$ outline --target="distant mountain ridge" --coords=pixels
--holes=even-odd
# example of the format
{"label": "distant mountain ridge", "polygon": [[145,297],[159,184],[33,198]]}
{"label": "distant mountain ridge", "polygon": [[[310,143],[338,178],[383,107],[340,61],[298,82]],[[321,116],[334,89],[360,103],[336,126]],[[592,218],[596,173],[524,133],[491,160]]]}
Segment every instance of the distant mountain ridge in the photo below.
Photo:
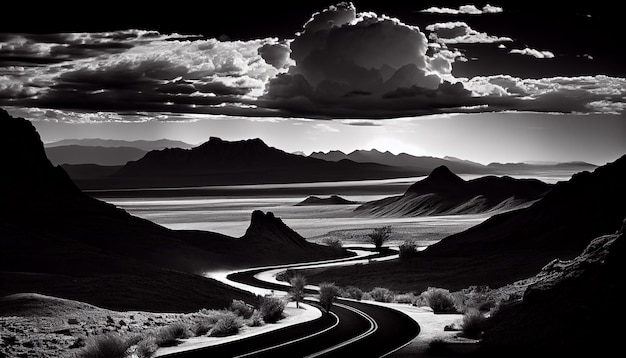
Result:
{"label": "distant mountain ridge", "polygon": [[131,141],[123,140],[106,139],[96,138],[87,138],[85,139],[66,139],[58,141],[46,143],[43,145],[47,148],[62,146],[75,145],[91,147],[128,147],[140,149],[144,151],[157,150],[168,148],[183,148],[188,149],[194,147],[194,145],[185,142],[174,140],[165,139],[155,140],[135,140]]}
{"label": "distant mountain ridge", "polygon": [[404,153],[401,153],[396,155],[389,152],[381,152],[375,149],[370,150],[356,150],[348,154],[336,150],[327,152],[315,152],[311,153],[310,157],[322,159],[330,161],[339,161],[344,159],[348,159],[357,162],[368,162],[394,166],[413,167],[423,170],[430,171],[440,166],[445,166],[449,168],[454,172],[460,174],[510,174],[534,171],[557,170],[568,170],[574,172],[585,170],[592,170],[596,168],[596,165],[584,162],[544,163],[492,163],[485,165],[479,163],[448,156],[441,158],[425,156],[415,156]]}
{"label": "distant mountain ridge", "polygon": [[377,216],[391,216],[396,217],[434,215],[446,215],[469,214],[510,210],[530,203],[539,199],[549,190],[551,186],[540,181],[528,179],[523,180],[504,177],[487,176],[468,181],[463,180],[444,166],[440,166],[432,171],[428,177],[410,186],[403,195],[386,198],[364,204],[355,209],[356,213]]}
{"label": "distant mountain ridge", "polygon": [[123,165],[130,161],[134,161],[139,159],[145,155],[147,151],[138,148],[130,147],[108,147],[94,146],[72,145],[45,147],[46,154],[53,165],[57,165],[68,164],[72,165],[87,164],[94,164],[104,166],[110,166]]}
{"label": "distant mountain ridge", "polygon": [[325,181],[399,178],[423,175],[425,172],[416,168],[393,167],[374,163],[357,163],[346,159],[338,162],[332,162],[288,153],[268,146],[260,138],[238,141],[226,141],[212,136],[208,141],[192,149],[172,148],[149,152],[139,160],[127,164],[108,180],[90,185],[105,187],[162,187],[247,184],[311,182]]}

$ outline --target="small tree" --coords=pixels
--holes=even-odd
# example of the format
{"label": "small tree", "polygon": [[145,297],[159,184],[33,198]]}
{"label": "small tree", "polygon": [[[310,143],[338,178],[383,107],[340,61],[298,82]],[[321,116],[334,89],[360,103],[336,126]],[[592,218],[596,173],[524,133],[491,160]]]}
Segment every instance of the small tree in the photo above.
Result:
{"label": "small tree", "polygon": [[299,302],[303,300],[305,293],[306,279],[302,274],[297,274],[290,279],[291,288],[290,293],[293,298],[296,302],[296,307],[299,308]]}
{"label": "small tree", "polygon": [[320,303],[323,309],[328,313],[331,308],[336,296],[338,295],[339,291],[338,287],[333,283],[324,282],[320,284],[319,289],[319,293],[320,291],[319,297]]}
{"label": "small tree", "polygon": [[381,250],[384,243],[390,239],[392,232],[392,226],[384,226],[382,227],[376,228],[369,234],[370,242],[374,244],[377,251]]}

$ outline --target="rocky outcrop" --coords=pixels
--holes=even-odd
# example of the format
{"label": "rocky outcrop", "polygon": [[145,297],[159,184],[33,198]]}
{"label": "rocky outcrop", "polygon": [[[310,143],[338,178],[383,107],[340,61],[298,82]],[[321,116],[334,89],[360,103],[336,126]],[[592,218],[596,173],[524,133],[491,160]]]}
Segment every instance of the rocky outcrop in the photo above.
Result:
{"label": "rocky outcrop", "polygon": [[485,351],[518,352],[525,355],[534,352],[565,354],[593,353],[595,356],[610,352],[620,346],[620,337],[625,315],[621,307],[623,296],[620,289],[623,283],[622,274],[625,268],[626,252],[624,232],[626,227],[626,220],[621,230],[617,234],[601,236],[593,240],[580,255],[570,260],[555,259],[547,265],[535,276],[499,289],[507,293],[524,292],[511,296],[523,298],[504,303],[491,319],[491,327],[485,333],[483,343]]}
{"label": "rocky outcrop", "polygon": [[357,204],[355,202],[348,200],[336,195],[332,195],[327,198],[322,198],[315,196],[310,196],[306,198],[306,199],[299,203],[295,204],[295,206],[305,206],[328,205],[346,205]]}

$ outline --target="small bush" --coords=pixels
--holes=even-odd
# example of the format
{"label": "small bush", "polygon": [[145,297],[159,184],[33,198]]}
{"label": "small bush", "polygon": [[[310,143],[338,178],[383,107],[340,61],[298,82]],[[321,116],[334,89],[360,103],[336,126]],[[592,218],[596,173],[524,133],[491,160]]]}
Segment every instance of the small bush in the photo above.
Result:
{"label": "small bush", "polygon": [[323,243],[327,246],[328,246],[337,252],[343,252],[343,244],[341,240],[334,238],[324,238]]}
{"label": "small bush", "polygon": [[417,246],[413,240],[405,240],[404,243],[399,246],[399,259],[403,261],[406,261],[411,259],[416,256],[417,256],[418,251],[417,250]]}
{"label": "small bush", "polygon": [[202,336],[207,334],[211,329],[213,325],[208,322],[208,320],[197,320],[191,327],[191,332],[192,332],[194,336]]}
{"label": "small bush", "polygon": [[377,301],[378,302],[386,302],[388,303],[393,302],[394,298],[394,293],[388,289],[379,287],[374,287],[376,288],[372,289],[369,293],[373,300]]}
{"label": "small bush", "polygon": [[248,325],[251,327],[253,327],[262,326],[264,322],[263,319],[261,312],[260,312],[257,310],[255,310],[251,317],[250,317]]}
{"label": "small bush", "polygon": [[245,303],[244,301],[240,300],[233,300],[230,306],[230,311],[234,313],[238,316],[245,318],[243,319],[247,319],[251,317],[254,311],[254,307],[251,306]]}
{"label": "small bush", "polygon": [[211,331],[210,335],[216,337],[222,337],[237,334],[242,326],[242,322],[240,318],[236,316],[229,316],[225,315],[218,320]]}
{"label": "small bush", "polygon": [[461,328],[461,336],[472,339],[480,339],[485,327],[486,319],[481,312],[476,309],[471,308],[466,311],[463,317]]}
{"label": "small bush", "polygon": [[405,294],[401,294],[395,295],[394,299],[396,303],[409,304],[413,305],[416,301],[416,296],[412,293],[409,293]]}
{"label": "small bush", "polygon": [[100,335],[91,340],[79,354],[79,357],[84,358],[121,358],[125,357],[125,353],[132,344],[116,334],[109,334],[107,335]]}
{"label": "small bush", "polygon": [[430,287],[424,292],[422,294],[428,305],[432,308],[434,313],[452,313],[457,312],[451,295],[449,291],[445,289],[440,288],[436,288]]}
{"label": "small bush", "polygon": [[261,298],[260,309],[261,315],[264,322],[269,323],[274,323],[283,318],[283,313],[285,306],[285,301],[280,298],[272,296],[266,296]]}
{"label": "small bush", "polygon": [[155,343],[160,347],[168,347],[176,345],[179,343],[179,339],[186,338],[190,337],[189,331],[186,325],[182,323],[175,323],[168,326],[161,328],[157,333],[155,337]]}
{"label": "small bush", "polygon": [[156,351],[158,347],[155,341],[154,337],[148,337],[138,342],[136,351],[138,358],[148,358],[152,356]]}
{"label": "small bush", "polygon": [[363,292],[360,288],[352,286],[348,286],[346,287],[340,291],[341,296],[358,300],[361,300],[363,296]]}
{"label": "small bush", "polygon": [[362,296],[362,300],[373,300],[373,299],[370,293],[368,292],[364,292]]}
{"label": "small bush", "polygon": [[305,295],[306,278],[302,274],[297,274],[291,278],[289,282],[291,286],[290,291],[289,291],[292,297],[296,302],[296,307],[299,308],[299,303],[304,299]]}
{"label": "small bush", "polygon": [[336,297],[339,293],[338,287],[333,283],[324,282],[319,284],[319,296],[320,304],[325,311],[329,312]]}

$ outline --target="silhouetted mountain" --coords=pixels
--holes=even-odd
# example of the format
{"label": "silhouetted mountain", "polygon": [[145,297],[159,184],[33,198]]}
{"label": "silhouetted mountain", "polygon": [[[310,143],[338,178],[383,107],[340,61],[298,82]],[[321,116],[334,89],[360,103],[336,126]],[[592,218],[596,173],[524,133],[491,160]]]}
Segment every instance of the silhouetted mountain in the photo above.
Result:
{"label": "silhouetted mountain", "polygon": [[621,327],[626,315],[620,310],[609,313],[601,308],[620,307],[623,299],[621,291],[626,260],[626,251],[624,231],[626,227],[626,220],[621,231],[613,235],[602,236],[593,240],[582,253],[570,261],[555,260],[542,269],[540,273],[529,279],[517,282],[504,288],[506,292],[517,292],[512,296],[524,298],[503,303],[490,320],[490,327],[485,332],[482,345],[485,353],[510,355],[509,352],[517,352],[517,356],[528,356],[535,354],[555,353],[560,356],[566,355],[577,356],[583,353],[591,353],[595,356],[610,356],[621,347]]}
{"label": "silhouetted mountain", "polygon": [[46,143],[44,147],[48,148],[53,147],[74,145],[96,147],[127,147],[136,148],[144,151],[159,150],[167,148],[183,148],[187,149],[193,147],[193,145],[180,141],[164,139],[150,141],[148,140],[139,140],[131,141],[94,138],[88,138],[86,139],[66,139],[54,142]]}
{"label": "silhouetted mountain", "polygon": [[313,152],[310,157],[332,161],[338,161],[343,159],[347,159],[361,163],[375,163],[392,166],[417,168],[422,171],[429,172],[435,168],[443,165],[448,167],[456,173],[488,173],[490,170],[481,164],[467,161],[451,160],[425,156],[414,156],[404,153],[396,155],[389,152],[381,152],[375,149],[370,150],[356,150],[348,154],[338,151],[331,151],[327,153],[319,152]]}
{"label": "silhouetted mountain", "polygon": [[[0,109],[0,132],[8,134],[0,144],[0,160],[3,164],[4,175],[0,176],[0,269],[3,281],[0,293],[6,294],[25,289],[61,297],[77,298],[107,307],[135,302],[154,303],[185,289],[184,284],[201,280],[206,284],[205,291],[228,292],[219,282],[189,275],[213,269],[323,259],[338,256],[332,249],[307,242],[272,216],[259,219],[262,214],[254,213],[251,234],[238,239],[215,233],[198,231],[173,231],[143,219],[137,218],[118,208],[85,195],[75,186],[61,167],[54,167],[46,157],[40,138],[31,123],[21,118],[13,118]],[[227,304],[230,298],[225,295],[201,304],[194,299],[184,303],[169,303],[172,309],[196,309],[214,303]],[[109,302],[101,302],[108,295],[93,290],[92,286],[106,284],[125,290],[123,294]],[[143,301],[132,295],[148,294],[140,288],[153,287],[146,276],[157,281],[164,280],[163,292],[151,292]],[[245,295],[234,291],[232,295]]]}
{"label": "silhouetted mountain", "polygon": [[468,181],[464,180],[453,173],[446,166],[440,166],[432,171],[428,177],[410,186],[404,195],[391,197],[366,203],[354,210],[358,213],[379,216],[412,216],[435,215],[473,214],[491,211],[499,211],[510,210],[538,199],[550,189],[550,185],[537,180],[526,179],[522,180],[505,177],[488,176]]}
{"label": "silhouetted mountain", "polygon": [[109,181],[98,183],[86,183],[85,187],[93,186],[108,187],[150,187],[159,186],[163,187],[217,185],[306,182],[393,178],[419,175],[424,173],[414,168],[401,168],[369,163],[357,163],[347,160],[332,162],[287,153],[267,145],[259,139],[255,139],[231,142],[212,137],[209,141],[192,149],[167,149],[159,151],[151,151],[138,161],[128,163]]}
{"label": "silhouetted mountain", "polygon": [[315,196],[310,196],[301,202],[294,206],[305,206],[326,205],[345,205],[356,204],[356,202],[350,201],[341,197],[336,195],[333,195],[327,198],[322,198]]}
{"label": "silhouetted mountain", "polygon": [[[554,258],[567,259],[575,257],[595,238],[602,235],[615,233],[621,226],[626,214],[626,164],[626,154],[614,162],[599,167],[591,173],[583,172],[574,175],[569,181],[557,183],[543,198],[528,207],[493,216],[482,223],[462,232],[445,238],[421,252],[411,261],[383,263],[356,268],[346,267],[340,270],[330,269],[308,278],[310,283],[331,280],[339,284],[358,285],[368,289],[383,285],[393,290],[421,292],[430,286],[443,287],[456,291],[472,285],[487,285],[491,287],[499,287],[514,281],[531,277]],[[397,280],[390,280],[391,276],[402,278]]]}
{"label": "silhouetted mountain", "polygon": [[144,156],[147,151],[131,147],[102,147],[73,145],[64,146],[46,147],[45,150],[47,156],[53,165],[70,164],[93,164],[105,166],[110,166],[123,165],[130,161],[134,161]]}

